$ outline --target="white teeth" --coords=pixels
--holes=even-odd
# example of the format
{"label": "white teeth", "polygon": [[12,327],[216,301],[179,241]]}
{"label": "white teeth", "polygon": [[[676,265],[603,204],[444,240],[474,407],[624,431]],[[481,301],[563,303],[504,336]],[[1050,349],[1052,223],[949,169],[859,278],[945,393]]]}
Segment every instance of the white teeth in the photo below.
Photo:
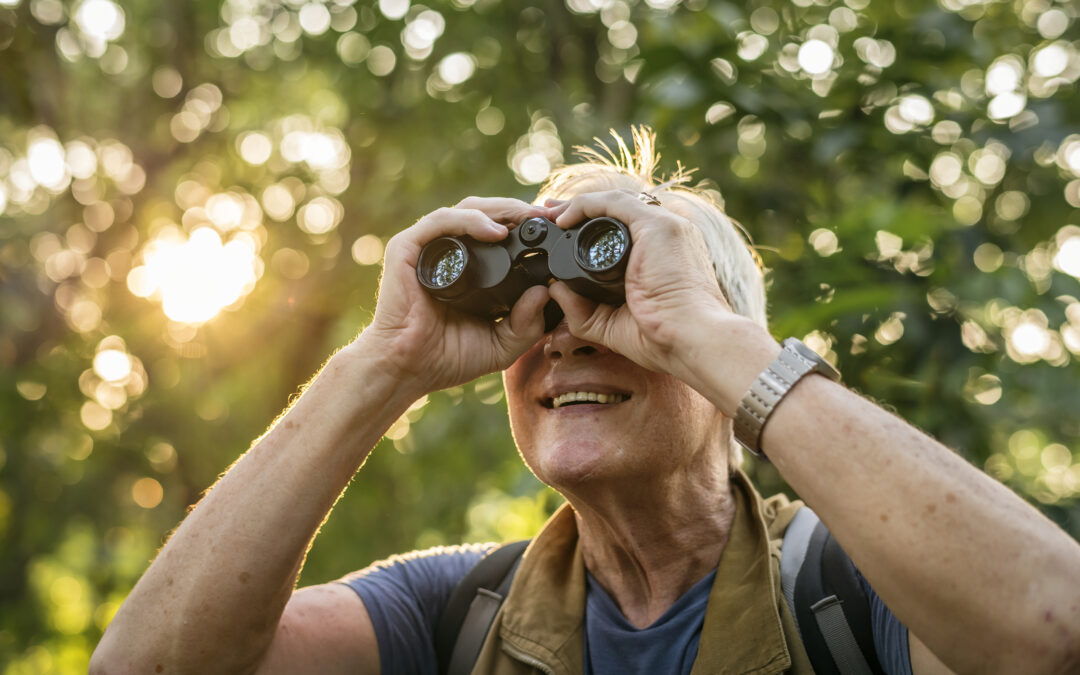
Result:
{"label": "white teeth", "polygon": [[552,408],[558,408],[568,403],[581,401],[594,402],[604,404],[615,403],[619,403],[629,398],[625,395],[619,394],[605,394],[593,392],[568,392],[555,397],[552,402]]}

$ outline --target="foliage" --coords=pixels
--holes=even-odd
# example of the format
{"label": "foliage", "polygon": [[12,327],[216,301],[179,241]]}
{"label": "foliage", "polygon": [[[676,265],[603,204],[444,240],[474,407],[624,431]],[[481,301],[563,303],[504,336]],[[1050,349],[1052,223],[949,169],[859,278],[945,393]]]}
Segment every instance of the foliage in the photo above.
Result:
{"label": "foliage", "polygon": [[[330,352],[361,330],[373,307],[382,245],[389,236],[428,211],[474,193],[531,197],[536,183],[576,145],[639,121],[655,126],[668,163],[702,167],[757,244],[770,273],[773,334],[801,336],[840,366],[850,386],[891,407],[1018,490],[1073,533],[1080,534],[1080,397],[1076,392],[1080,353],[1080,119],[1077,5],[1049,0],[753,1],[745,4],[691,0],[443,1],[237,0],[161,3],[142,0],[0,0],[0,593],[0,659],[8,673],[80,671],[113,612],[186,508],[256,438]],[[434,395],[399,421],[337,506],[310,554],[301,583],[325,582],[390,552],[443,542],[528,535],[558,501],[523,470],[508,435],[498,379]],[[768,465],[748,465],[767,492],[784,486]]]}

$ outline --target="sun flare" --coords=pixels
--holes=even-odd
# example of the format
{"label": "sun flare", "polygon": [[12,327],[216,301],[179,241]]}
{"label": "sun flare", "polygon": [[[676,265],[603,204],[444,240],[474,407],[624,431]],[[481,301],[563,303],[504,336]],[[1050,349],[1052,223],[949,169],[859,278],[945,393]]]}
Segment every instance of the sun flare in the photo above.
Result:
{"label": "sun flare", "polygon": [[206,227],[197,229],[188,237],[177,230],[168,230],[151,241],[143,251],[143,264],[133,269],[128,277],[128,287],[135,295],[159,300],[166,315],[174,321],[186,323],[204,323],[248,294],[254,287],[262,265],[256,253],[256,242],[243,232],[225,243],[215,230]]}

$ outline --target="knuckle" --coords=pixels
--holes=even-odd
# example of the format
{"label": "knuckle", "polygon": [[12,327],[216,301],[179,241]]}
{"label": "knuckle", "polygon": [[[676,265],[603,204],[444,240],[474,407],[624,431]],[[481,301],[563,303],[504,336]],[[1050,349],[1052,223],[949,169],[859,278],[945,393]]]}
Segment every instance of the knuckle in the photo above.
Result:
{"label": "knuckle", "polygon": [[392,258],[394,253],[402,246],[402,239],[405,235],[404,232],[399,232],[391,237],[387,243],[384,252],[384,262]]}
{"label": "knuckle", "polygon": [[481,198],[474,196],[468,196],[460,201],[456,204],[455,208],[462,209],[471,208],[475,208]]}
{"label": "knuckle", "polygon": [[687,219],[667,211],[662,214],[658,214],[657,217],[667,231],[673,235],[681,237],[693,237],[698,231],[696,226]]}
{"label": "knuckle", "polygon": [[487,220],[488,218],[486,214],[482,210],[475,208],[467,208],[460,210],[460,213],[470,219],[478,222]]}
{"label": "knuckle", "polygon": [[689,236],[700,235],[700,232],[696,226],[689,220],[680,216],[672,215],[674,227],[681,233]]}

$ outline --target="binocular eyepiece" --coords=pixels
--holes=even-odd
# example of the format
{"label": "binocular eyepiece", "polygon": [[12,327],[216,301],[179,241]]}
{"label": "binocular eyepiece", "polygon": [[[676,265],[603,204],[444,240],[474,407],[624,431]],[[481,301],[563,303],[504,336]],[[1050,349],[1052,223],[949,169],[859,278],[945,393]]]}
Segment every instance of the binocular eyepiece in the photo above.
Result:
{"label": "binocular eyepiece", "polygon": [[[468,236],[449,236],[436,239],[423,246],[417,266],[417,278],[428,293],[458,310],[484,318],[495,319],[505,316],[524,291],[533,285],[545,285],[554,280],[564,281],[576,292],[597,302],[618,305],[625,301],[623,279],[631,246],[630,231],[621,221],[607,217],[591,219],[564,231],[547,218],[535,217],[524,221],[502,241],[494,243],[481,242]],[[545,309],[546,330],[552,330],[562,318],[562,311],[552,300]]]}

